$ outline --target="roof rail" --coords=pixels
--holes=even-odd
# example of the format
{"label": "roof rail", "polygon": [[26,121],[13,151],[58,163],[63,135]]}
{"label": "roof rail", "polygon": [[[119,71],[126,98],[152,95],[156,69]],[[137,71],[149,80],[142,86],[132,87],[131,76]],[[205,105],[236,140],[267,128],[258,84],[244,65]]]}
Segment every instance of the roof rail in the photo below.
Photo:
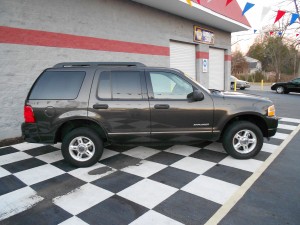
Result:
{"label": "roof rail", "polygon": [[89,67],[106,66],[112,67],[116,66],[131,67],[145,67],[145,65],[141,63],[137,62],[62,62],[64,63],[60,63],[53,66],[53,68],[62,68],[79,67]]}

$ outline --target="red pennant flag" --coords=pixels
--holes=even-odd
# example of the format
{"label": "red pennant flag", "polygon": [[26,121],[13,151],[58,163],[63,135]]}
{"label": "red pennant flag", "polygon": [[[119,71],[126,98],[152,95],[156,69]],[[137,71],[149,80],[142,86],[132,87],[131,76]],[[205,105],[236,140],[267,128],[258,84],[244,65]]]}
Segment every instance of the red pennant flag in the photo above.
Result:
{"label": "red pennant flag", "polygon": [[274,31],[270,31],[269,34],[272,35],[274,34]]}
{"label": "red pennant flag", "polygon": [[300,34],[296,34],[296,37],[300,36],[298,35]]}
{"label": "red pennant flag", "polygon": [[198,4],[201,4],[200,0],[197,0]]}
{"label": "red pennant flag", "polygon": [[234,0],[227,0],[226,5],[227,6]]}
{"label": "red pennant flag", "polygon": [[286,11],[278,10],[278,12],[274,23],[275,23],[279,20],[285,15]]}

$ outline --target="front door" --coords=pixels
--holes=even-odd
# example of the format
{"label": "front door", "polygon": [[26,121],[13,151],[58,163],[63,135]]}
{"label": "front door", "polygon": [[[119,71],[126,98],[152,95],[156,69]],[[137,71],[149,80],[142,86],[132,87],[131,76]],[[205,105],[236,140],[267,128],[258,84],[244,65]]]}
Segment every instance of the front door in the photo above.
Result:
{"label": "front door", "polygon": [[166,72],[157,70],[154,70],[146,72],[146,77],[149,97],[151,116],[151,141],[156,142],[181,142],[186,143],[196,141],[202,139],[206,140],[212,138],[213,112],[213,102],[210,96],[206,93],[204,100],[200,101],[194,102],[187,98],[188,94],[192,93],[195,88],[188,79],[180,76],[174,72]]}

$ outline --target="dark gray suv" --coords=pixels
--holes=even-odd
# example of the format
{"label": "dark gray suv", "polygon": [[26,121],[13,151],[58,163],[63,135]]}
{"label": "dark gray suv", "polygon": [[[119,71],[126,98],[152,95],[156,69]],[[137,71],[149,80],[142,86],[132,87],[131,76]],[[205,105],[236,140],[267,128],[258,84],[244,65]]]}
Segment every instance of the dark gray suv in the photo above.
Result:
{"label": "dark gray suv", "polygon": [[45,70],[34,83],[25,101],[24,112],[25,121],[22,125],[22,132],[27,142],[42,143],[52,143],[62,142],[62,153],[65,159],[72,164],[81,167],[91,166],[99,160],[102,154],[104,144],[148,145],[161,143],[168,144],[182,143],[191,144],[202,140],[217,141],[222,141],[224,148],[232,157],[240,159],[247,159],[254,156],[261,150],[263,143],[263,137],[273,136],[276,132],[278,123],[273,103],[268,99],[250,95],[212,90],[208,90],[184,75],[181,71],[167,68],[148,67],[140,63],[128,63],[124,62],[114,63],[95,62],[91,63],[60,63],[51,68]]}

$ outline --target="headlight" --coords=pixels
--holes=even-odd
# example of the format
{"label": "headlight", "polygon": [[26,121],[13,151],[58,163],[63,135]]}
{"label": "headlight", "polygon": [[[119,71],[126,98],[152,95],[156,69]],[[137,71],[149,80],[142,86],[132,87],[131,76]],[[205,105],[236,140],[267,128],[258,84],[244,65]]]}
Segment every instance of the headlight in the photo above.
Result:
{"label": "headlight", "polygon": [[275,107],[276,106],[272,105],[268,107],[268,116],[270,117],[274,117],[275,115]]}

